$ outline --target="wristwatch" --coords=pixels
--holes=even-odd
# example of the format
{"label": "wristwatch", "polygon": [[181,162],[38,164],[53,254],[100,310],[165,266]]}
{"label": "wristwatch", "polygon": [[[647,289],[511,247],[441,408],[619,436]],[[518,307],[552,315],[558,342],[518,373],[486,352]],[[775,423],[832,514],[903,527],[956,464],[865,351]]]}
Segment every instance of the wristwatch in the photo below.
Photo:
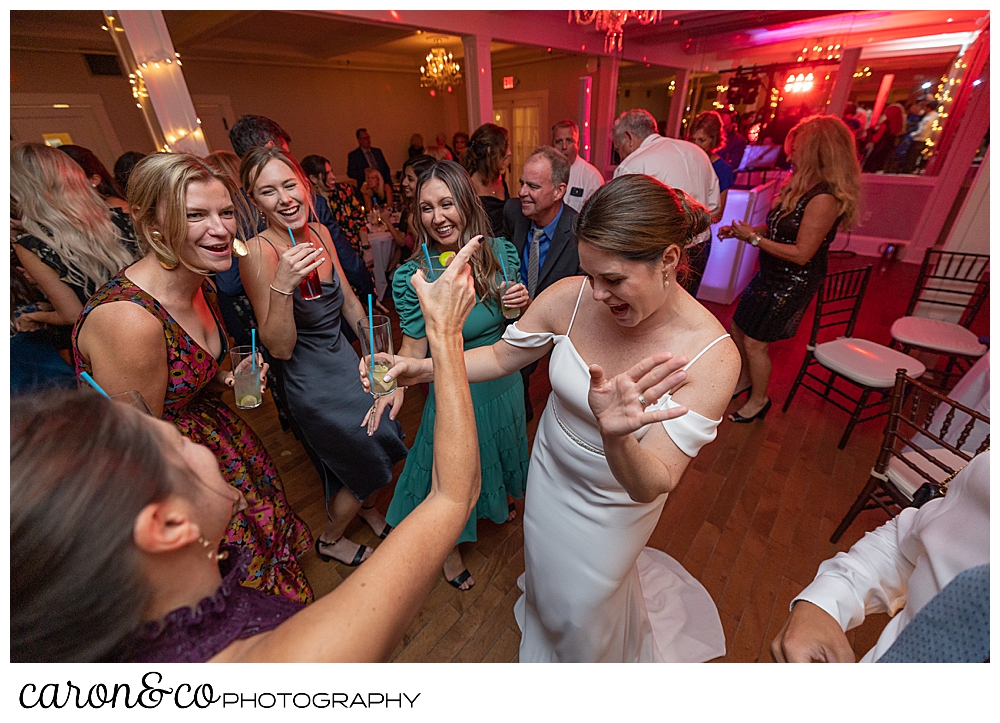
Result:
{"label": "wristwatch", "polygon": [[762,237],[756,232],[749,236],[746,240],[746,242],[755,247],[759,247],[760,242]]}

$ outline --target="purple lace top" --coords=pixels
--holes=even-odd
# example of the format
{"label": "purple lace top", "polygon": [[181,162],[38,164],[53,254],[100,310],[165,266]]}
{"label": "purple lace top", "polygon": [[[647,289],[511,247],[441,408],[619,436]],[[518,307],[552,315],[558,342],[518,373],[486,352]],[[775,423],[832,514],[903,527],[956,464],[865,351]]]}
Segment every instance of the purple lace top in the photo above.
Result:
{"label": "purple lace top", "polygon": [[229,553],[229,558],[219,562],[224,577],[221,585],[213,596],[203,598],[194,608],[184,607],[170,612],[163,621],[144,623],[128,641],[125,662],[205,662],[226,648],[235,640],[248,638],[275,628],[305,606],[282,595],[271,595],[240,585],[239,580],[245,578],[252,555],[248,549],[231,546],[223,546]]}

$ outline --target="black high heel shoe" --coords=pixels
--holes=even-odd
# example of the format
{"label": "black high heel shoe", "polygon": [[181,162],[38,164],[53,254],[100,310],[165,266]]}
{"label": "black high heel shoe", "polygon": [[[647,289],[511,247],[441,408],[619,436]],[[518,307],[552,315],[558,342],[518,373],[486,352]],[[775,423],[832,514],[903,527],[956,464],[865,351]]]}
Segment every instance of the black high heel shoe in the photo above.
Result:
{"label": "black high heel shoe", "polygon": [[745,393],[749,394],[752,393],[752,385],[751,385],[739,391],[734,393],[731,398],[731,401],[736,399],[741,396]]}
{"label": "black high heel shoe", "polygon": [[768,399],[764,406],[754,416],[748,417],[744,417],[737,412],[731,413],[728,417],[729,420],[736,423],[745,424],[758,420],[763,420],[772,405],[772,401]]}

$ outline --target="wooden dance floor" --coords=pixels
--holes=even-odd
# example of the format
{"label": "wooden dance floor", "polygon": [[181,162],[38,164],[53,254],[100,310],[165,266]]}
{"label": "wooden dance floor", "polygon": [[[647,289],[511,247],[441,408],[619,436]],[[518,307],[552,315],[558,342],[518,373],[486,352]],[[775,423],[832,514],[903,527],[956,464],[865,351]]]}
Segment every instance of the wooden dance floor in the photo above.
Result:
{"label": "wooden dance floor", "polygon": [[[836,546],[828,539],[866,481],[879,449],[884,419],[859,424],[843,452],[836,448],[848,416],[807,391],[798,393],[787,414],[779,411],[803,358],[813,316],[809,310],[795,339],[773,344],[772,408],[765,421],[744,425],[722,422],[716,441],[702,449],[669,499],[649,544],[675,557],[704,585],[717,604],[727,638],[726,662],[771,662],[769,644],[784,622],[791,599],[814,578],[818,564],[886,521],[884,513],[864,511]],[[517,520],[501,525],[479,521],[477,542],[464,544],[461,552],[477,584],[467,593],[453,589],[441,576],[392,659],[407,662],[516,662],[520,635],[512,610],[519,593],[515,580],[524,569],[520,500]],[[260,408],[242,413],[261,437],[279,468],[289,502],[315,532],[322,529],[325,517],[321,485],[315,469],[292,433],[282,432],[270,394]],[[890,324],[904,312],[917,275],[917,264],[886,263],[867,257],[830,256],[830,271],[875,264],[855,336],[888,344]],[[336,587],[353,569],[337,563],[322,563],[311,550],[301,561],[318,597]],[[859,658],[873,645],[888,618],[877,614],[848,635]],[[409,389],[400,420],[412,445],[423,408],[423,392]],[[531,379],[535,418],[527,427],[530,443],[550,389],[544,362]],[[346,532],[353,540],[373,547],[380,542],[364,522],[355,519]],[[727,326],[735,307],[708,303],[707,307]],[[989,334],[988,304],[972,327],[978,334]],[[378,505],[384,513],[392,493],[391,485],[381,492]]]}

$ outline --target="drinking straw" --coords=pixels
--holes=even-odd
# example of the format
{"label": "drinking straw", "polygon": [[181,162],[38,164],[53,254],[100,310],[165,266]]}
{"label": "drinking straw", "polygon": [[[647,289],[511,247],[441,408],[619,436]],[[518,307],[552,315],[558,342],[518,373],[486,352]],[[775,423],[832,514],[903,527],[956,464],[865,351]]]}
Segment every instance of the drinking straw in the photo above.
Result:
{"label": "drinking straw", "polygon": [[80,375],[89,385],[106,398],[110,399],[110,397],[96,382],[91,376],[90,374],[84,371]]}
{"label": "drinking straw", "polygon": [[504,261],[503,254],[499,254],[504,278],[507,285],[509,288],[509,280]]}
{"label": "drinking straw", "polygon": [[375,351],[373,325],[373,299],[371,294],[368,294],[368,309],[369,331],[369,341],[370,359],[369,370],[371,391],[374,395],[374,357]]}
{"label": "drinking straw", "polygon": [[294,247],[296,243],[292,229],[290,227],[286,227],[291,238],[291,242]]}
{"label": "drinking straw", "polygon": [[251,347],[252,371],[256,371],[256,329],[252,327],[251,334]]}
{"label": "drinking straw", "polygon": [[432,281],[436,280],[436,276],[433,268],[432,261],[426,244],[427,243],[423,244],[423,249],[428,266]]}

